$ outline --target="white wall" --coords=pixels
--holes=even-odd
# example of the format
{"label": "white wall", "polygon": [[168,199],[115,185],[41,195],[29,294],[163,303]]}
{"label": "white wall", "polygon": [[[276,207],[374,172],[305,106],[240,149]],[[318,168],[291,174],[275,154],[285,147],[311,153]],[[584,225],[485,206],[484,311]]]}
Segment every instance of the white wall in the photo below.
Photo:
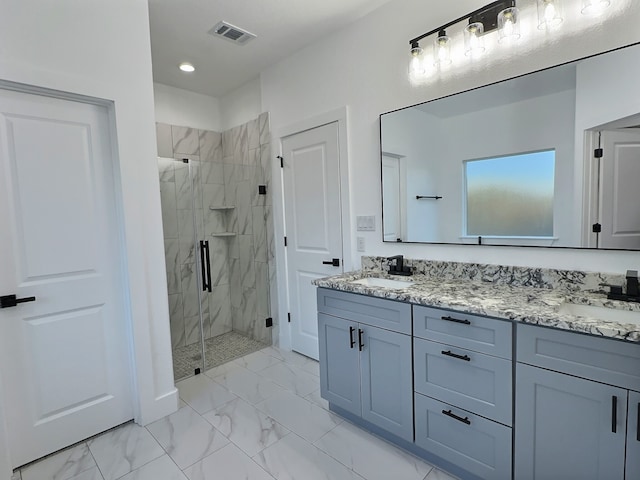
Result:
{"label": "white wall", "polygon": [[217,98],[200,94],[158,83],[153,83],[155,115],[156,122],[219,132],[223,131],[223,123],[221,117],[221,109],[220,102]]}
{"label": "white wall", "polygon": [[258,77],[240,86],[235,90],[220,98],[222,125],[221,131],[224,131],[247,122],[256,118],[263,112],[262,108],[261,89],[260,80]]}
{"label": "white wall", "polygon": [[[135,365],[133,376],[138,392],[136,421],[146,424],[171,412],[177,407],[177,396],[173,381],[159,190],[156,157],[151,60],[147,0],[112,0],[108,2],[65,0],[46,2],[39,0],[0,0],[0,80],[32,85],[114,101],[113,118],[116,126],[117,144],[115,150],[118,155],[124,223]],[[0,444],[0,458],[7,452]],[[7,471],[0,471],[0,478],[7,478]]]}
{"label": "white wall", "polygon": [[[530,25],[524,30],[521,45],[512,50],[493,48],[484,59],[465,66],[456,66],[440,78],[418,87],[411,86],[406,75],[409,56],[408,40],[485,4],[484,0],[459,2],[394,0],[361,20],[283,60],[261,73],[263,110],[270,112],[273,133],[281,128],[345,105],[349,108],[348,140],[352,217],[377,210],[378,232],[357,232],[366,239],[368,255],[391,255],[401,253],[408,257],[598,271],[621,272],[639,264],[638,253],[514,247],[383,244],[380,219],[379,113],[421,102],[640,41],[640,30],[636,27],[640,16],[640,3],[627,0],[612,2],[607,19],[590,19],[579,14],[579,2],[568,0],[565,4],[566,18],[561,33],[545,35]],[[522,15],[535,15],[535,4],[531,1],[521,1]],[[618,75],[612,72],[600,72],[598,80],[607,82]],[[273,138],[274,155],[279,154],[279,139]],[[279,223],[275,236],[283,235],[283,226]],[[356,259],[360,255],[352,243],[351,250]],[[346,269],[359,267],[357,260],[354,265],[345,265]],[[281,191],[273,194],[279,199]],[[390,24],[403,28],[389,28]]]}

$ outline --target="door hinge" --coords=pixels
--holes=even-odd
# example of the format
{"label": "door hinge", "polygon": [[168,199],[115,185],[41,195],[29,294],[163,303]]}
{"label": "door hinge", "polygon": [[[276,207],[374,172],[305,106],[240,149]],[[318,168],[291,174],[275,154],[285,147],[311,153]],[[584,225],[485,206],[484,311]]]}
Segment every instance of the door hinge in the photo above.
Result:
{"label": "door hinge", "polygon": [[602,228],[601,224],[597,223],[596,223],[592,225],[592,232],[595,233],[601,233],[602,229]]}
{"label": "door hinge", "polygon": [[281,156],[277,156],[276,159],[277,157],[280,161],[280,164],[281,168],[284,168],[284,158]]}
{"label": "door hinge", "polygon": [[273,321],[272,317],[268,317],[270,318],[266,318],[265,322],[266,328],[272,327],[273,325]]}
{"label": "door hinge", "polygon": [[288,323],[292,322],[291,321],[291,313],[289,313],[291,312],[287,313],[288,319]]}
{"label": "door hinge", "polygon": [[603,150],[602,148],[598,148],[594,150],[594,158],[596,158],[598,159],[603,157]]}
{"label": "door hinge", "polygon": [[284,246],[287,247],[288,245],[287,241],[287,237],[285,235],[284,240]]}

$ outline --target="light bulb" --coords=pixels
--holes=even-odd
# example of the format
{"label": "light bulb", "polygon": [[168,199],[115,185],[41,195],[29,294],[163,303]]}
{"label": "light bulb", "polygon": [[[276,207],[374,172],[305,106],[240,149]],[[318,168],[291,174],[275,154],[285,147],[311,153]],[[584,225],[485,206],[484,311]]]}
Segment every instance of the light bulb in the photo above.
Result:
{"label": "light bulb", "polygon": [[544,14],[544,18],[547,23],[549,23],[553,22],[553,21],[556,16],[556,12],[555,5],[552,3],[547,3],[545,7]]}
{"label": "light bulb", "polygon": [[484,28],[483,23],[477,22],[468,25],[464,30],[465,42],[465,53],[467,56],[476,57],[480,56],[485,50],[483,36]]}
{"label": "light bulb", "polygon": [[442,29],[434,42],[434,50],[433,54],[434,58],[434,65],[442,67],[451,64],[451,45],[450,38],[446,34],[446,32]]}
{"label": "light bulb", "polygon": [[424,50],[417,45],[412,45],[411,54],[411,59],[409,65],[409,75],[411,80],[415,81],[425,76],[426,72],[424,62],[422,56]]}
{"label": "light bulb", "polygon": [[556,27],[563,22],[560,0],[537,0],[538,6],[538,14],[539,20],[538,29],[544,29]]}
{"label": "light bulb", "polygon": [[517,40],[520,36],[519,10],[515,7],[511,7],[501,11],[498,16],[499,43],[509,42]]}
{"label": "light bulb", "polygon": [[583,0],[583,7],[581,12],[586,15],[598,15],[603,12],[607,8],[611,5],[609,0]]}
{"label": "light bulb", "polygon": [[184,62],[179,65],[179,69],[183,72],[187,73],[191,73],[195,71],[195,67],[190,63],[186,62]]}

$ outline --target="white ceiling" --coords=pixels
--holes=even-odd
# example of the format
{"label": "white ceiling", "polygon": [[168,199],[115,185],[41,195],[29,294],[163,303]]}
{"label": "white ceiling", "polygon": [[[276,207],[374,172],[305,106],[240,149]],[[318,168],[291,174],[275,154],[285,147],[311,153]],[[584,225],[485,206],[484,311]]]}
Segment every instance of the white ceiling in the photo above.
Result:
{"label": "white ceiling", "polygon": [[[176,87],[217,97],[223,96],[256,77],[264,69],[309,44],[353,22],[391,0],[149,0],[151,39],[154,81]],[[244,46],[239,46],[219,38],[215,38],[207,33],[213,26],[223,20],[259,36]],[[193,63],[197,70],[191,74],[184,74],[177,69],[178,65],[185,61]]]}

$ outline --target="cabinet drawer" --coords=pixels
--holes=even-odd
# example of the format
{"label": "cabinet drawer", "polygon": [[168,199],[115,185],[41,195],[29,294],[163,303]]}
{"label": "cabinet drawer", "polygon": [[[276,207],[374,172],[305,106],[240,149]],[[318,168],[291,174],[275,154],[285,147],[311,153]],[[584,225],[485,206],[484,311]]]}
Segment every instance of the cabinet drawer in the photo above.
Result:
{"label": "cabinet drawer", "polygon": [[519,324],[517,328],[517,361],[609,384],[640,391],[640,345],[572,332]]}
{"label": "cabinet drawer", "polygon": [[318,288],[318,308],[319,312],[370,325],[401,333],[411,334],[411,305],[406,303],[334,290]]}
{"label": "cabinet drawer", "polygon": [[414,338],[414,388],[416,392],[435,398],[507,425],[512,425],[512,361],[430,341]]}
{"label": "cabinet drawer", "polygon": [[[420,447],[462,468],[479,477],[493,480],[502,479],[506,480],[511,478],[512,432],[510,428],[419,394],[415,394],[415,443]],[[449,415],[456,415],[457,419]]]}
{"label": "cabinet drawer", "polygon": [[435,308],[413,305],[413,324],[414,336],[455,346],[508,359],[512,359],[512,325],[510,321],[504,321],[480,316]]}

